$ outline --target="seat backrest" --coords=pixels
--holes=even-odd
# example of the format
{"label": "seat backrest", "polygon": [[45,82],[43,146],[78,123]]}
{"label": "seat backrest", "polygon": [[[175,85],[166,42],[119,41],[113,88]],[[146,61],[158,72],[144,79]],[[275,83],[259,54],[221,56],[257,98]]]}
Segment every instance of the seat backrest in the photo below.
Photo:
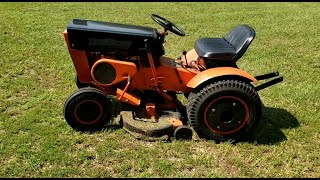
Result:
{"label": "seat backrest", "polygon": [[242,56],[245,52],[254,38],[255,38],[255,31],[249,26],[244,24],[236,27],[229,32],[229,33],[225,35],[224,39],[228,41],[230,44],[234,46],[236,53],[236,54],[233,58],[234,62],[235,61],[242,57]]}

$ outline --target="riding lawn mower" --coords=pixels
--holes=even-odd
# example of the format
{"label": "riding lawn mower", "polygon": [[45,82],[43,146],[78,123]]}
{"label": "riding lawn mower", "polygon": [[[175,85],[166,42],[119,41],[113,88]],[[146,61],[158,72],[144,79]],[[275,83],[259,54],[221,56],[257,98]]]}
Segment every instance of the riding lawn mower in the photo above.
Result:
{"label": "riding lawn mower", "polygon": [[[175,59],[164,56],[164,43],[169,31],[180,36],[185,36],[185,32],[173,23],[158,15],[152,13],[151,18],[165,29],[161,33],[155,28],[149,27],[79,19],[73,19],[68,25],[63,34],[76,72],[75,77],[75,82],[78,88],[66,101],[64,107],[64,116],[67,123],[75,130],[84,132],[102,130],[111,120],[118,111],[120,118],[120,124],[124,129],[137,137],[173,137],[177,139],[191,139],[195,133],[199,138],[221,141],[231,140],[238,141],[248,138],[261,120],[262,106],[258,91],[283,81],[283,77],[277,72],[254,76],[238,68],[236,63],[244,54],[255,37],[255,30],[246,24],[237,26],[228,32],[224,37],[216,38],[199,38],[194,44],[194,48],[188,51],[183,51],[181,56]],[[183,94],[187,99],[187,104],[183,105],[178,98],[177,94]],[[120,110],[115,108],[114,101],[121,103]],[[269,79],[263,83],[257,81]]]}

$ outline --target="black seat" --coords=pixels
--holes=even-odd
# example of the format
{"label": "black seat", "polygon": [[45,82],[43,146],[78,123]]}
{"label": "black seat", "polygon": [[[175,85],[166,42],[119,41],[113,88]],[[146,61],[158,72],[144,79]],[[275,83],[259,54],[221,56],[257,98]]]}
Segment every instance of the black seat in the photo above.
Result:
{"label": "black seat", "polygon": [[198,39],[195,43],[195,49],[199,56],[205,59],[212,60],[216,59],[218,60],[237,61],[245,52],[254,38],[255,36],[255,32],[252,28],[247,25],[240,25],[231,30],[231,31],[222,38],[202,38]]}

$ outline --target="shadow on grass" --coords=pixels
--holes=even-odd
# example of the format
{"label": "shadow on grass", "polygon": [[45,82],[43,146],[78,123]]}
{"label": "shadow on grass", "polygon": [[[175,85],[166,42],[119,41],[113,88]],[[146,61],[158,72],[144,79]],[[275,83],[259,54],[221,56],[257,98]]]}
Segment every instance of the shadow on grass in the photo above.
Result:
{"label": "shadow on grass", "polygon": [[291,113],[284,109],[276,108],[264,107],[262,111],[262,114],[261,121],[256,129],[253,141],[257,142],[257,144],[263,144],[270,145],[278,143],[287,140],[287,139],[283,132],[282,133],[282,129],[295,128],[300,126],[299,122],[298,121]]}
{"label": "shadow on grass", "polygon": [[122,125],[118,124],[109,124],[111,125],[107,125],[101,130],[106,131],[106,130],[109,131],[114,131],[122,128]]}
{"label": "shadow on grass", "polygon": [[115,131],[119,129],[122,129],[122,126],[118,124],[108,124],[103,127],[98,129],[86,130],[78,130],[78,132],[86,134],[95,134],[101,132],[111,132]]}
{"label": "shadow on grass", "polygon": [[[267,107],[263,107],[262,112],[262,116],[260,121],[253,133],[253,137],[252,137],[244,141],[255,143],[257,144],[270,145],[276,144],[281,142],[287,140],[287,139],[282,130],[283,129],[295,128],[300,126],[298,121],[291,113],[284,109]],[[113,123],[105,125],[101,131],[105,131],[112,132],[123,128],[122,124],[117,120],[115,120],[120,113],[120,108],[117,107],[116,110],[110,119],[113,119]],[[87,132],[84,133],[95,133],[96,131]]]}

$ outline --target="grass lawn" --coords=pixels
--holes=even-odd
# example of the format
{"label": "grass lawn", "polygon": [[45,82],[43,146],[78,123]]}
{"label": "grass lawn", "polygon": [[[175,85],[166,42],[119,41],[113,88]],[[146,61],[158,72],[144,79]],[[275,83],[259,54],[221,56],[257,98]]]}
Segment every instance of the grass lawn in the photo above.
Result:
{"label": "grass lawn", "polygon": [[[153,3],[149,2],[119,3],[76,3],[70,2],[62,3],[1,3],[0,4],[0,163],[0,177],[316,177],[320,177],[320,67],[320,3],[268,3],[262,2],[240,3],[234,2],[198,3]],[[161,27],[150,18],[151,13],[159,14],[183,28],[187,35],[183,38],[170,33],[167,39],[166,56],[174,58],[180,55],[182,51],[192,49],[196,40],[200,37],[220,37],[237,25],[248,24],[256,30],[256,37],[246,53],[238,62],[239,67],[253,75],[257,75],[274,71],[278,71],[285,77],[283,82],[259,92],[262,100],[266,107],[263,112],[264,125],[256,136],[255,142],[244,142],[234,145],[228,142],[217,144],[213,141],[197,141],[149,142],[136,140],[122,129],[116,126],[91,134],[75,132],[65,121],[62,112],[64,102],[76,89],[74,82],[75,71],[62,34],[68,23],[74,18],[78,18],[155,27],[162,31]]]}

